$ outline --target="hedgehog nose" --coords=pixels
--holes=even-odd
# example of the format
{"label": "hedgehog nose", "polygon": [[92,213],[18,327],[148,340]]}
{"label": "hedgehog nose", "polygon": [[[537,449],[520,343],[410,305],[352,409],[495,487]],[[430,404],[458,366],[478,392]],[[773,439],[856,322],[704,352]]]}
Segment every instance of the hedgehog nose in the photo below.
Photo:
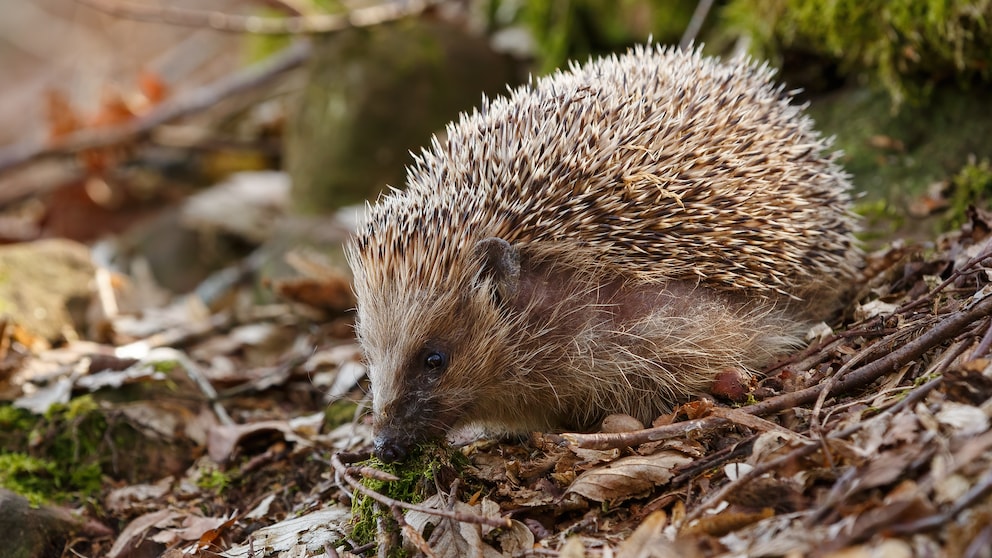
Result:
{"label": "hedgehog nose", "polygon": [[382,461],[386,463],[392,463],[403,459],[407,454],[407,448],[399,444],[394,440],[379,436],[373,441],[373,454]]}

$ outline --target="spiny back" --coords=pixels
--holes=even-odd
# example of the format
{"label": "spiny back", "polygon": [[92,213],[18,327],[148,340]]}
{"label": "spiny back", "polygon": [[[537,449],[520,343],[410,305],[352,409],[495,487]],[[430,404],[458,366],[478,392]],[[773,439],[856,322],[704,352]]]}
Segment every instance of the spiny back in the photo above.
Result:
{"label": "spiny back", "polygon": [[497,236],[517,246],[532,243],[568,243],[588,252],[589,257],[645,281],[698,280],[715,288],[748,289],[757,295],[798,294],[809,283],[851,275],[858,255],[853,245],[847,177],[826,152],[830,143],[821,138],[798,106],[790,104],[792,93],[772,83],[773,70],[741,59],[721,63],[691,51],[649,46],[557,73],[512,91],[508,97],[484,101],[479,109],[447,127],[447,141],[434,140],[409,171],[407,190],[392,192],[370,208],[366,223],[358,231],[350,250],[364,289],[414,289],[441,285],[460,270],[477,240]]}

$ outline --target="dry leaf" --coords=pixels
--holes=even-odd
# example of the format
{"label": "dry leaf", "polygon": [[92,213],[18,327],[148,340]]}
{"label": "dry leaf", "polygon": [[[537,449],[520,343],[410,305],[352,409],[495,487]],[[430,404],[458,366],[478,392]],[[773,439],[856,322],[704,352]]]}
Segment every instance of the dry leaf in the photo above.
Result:
{"label": "dry leaf", "polygon": [[653,489],[666,484],[674,475],[676,469],[691,462],[691,458],[680,452],[667,450],[646,456],[631,456],[622,458],[607,465],[593,469],[582,474],[570,485],[566,493],[575,493],[597,502],[618,502],[644,495]]}
{"label": "dry leaf", "polygon": [[298,517],[294,517],[254,531],[245,542],[219,554],[226,558],[256,558],[261,554],[267,556],[312,556],[308,549],[330,545],[348,536],[352,514],[350,508],[338,505]]}
{"label": "dry leaf", "polygon": [[944,402],[940,410],[934,415],[938,422],[949,429],[951,435],[956,436],[968,437],[980,434],[989,430],[989,418],[980,408],[969,405],[951,402]]}
{"label": "dry leaf", "polygon": [[[435,525],[434,531],[431,536],[432,549],[438,558],[460,558],[464,557],[479,558],[500,558],[502,554],[482,540],[481,528],[478,524],[460,522],[417,511],[409,511],[404,518],[407,524],[423,536],[428,525]],[[448,508],[445,496],[436,494],[423,502],[421,506],[443,509]],[[456,500],[452,511],[468,514],[481,514],[481,506],[472,506]]]}

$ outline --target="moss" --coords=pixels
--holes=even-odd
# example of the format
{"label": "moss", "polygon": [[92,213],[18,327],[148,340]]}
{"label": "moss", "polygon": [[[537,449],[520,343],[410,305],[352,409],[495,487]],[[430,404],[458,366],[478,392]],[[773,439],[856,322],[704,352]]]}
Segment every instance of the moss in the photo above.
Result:
{"label": "moss", "polygon": [[0,486],[24,496],[35,506],[46,503],[57,489],[55,478],[56,467],[54,463],[46,461],[20,453],[0,453]]}
{"label": "moss", "polygon": [[62,501],[68,499],[73,493],[84,497],[95,494],[100,489],[101,471],[98,463],[78,464],[71,464],[67,467],[65,463],[37,458],[23,453],[0,453],[0,485],[25,497],[35,506],[50,501]]}
{"label": "moss", "polygon": [[988,208],[992,199],[992,164],[987,157],[977,161],[973,159],[965,164],[951,180],[953,189],[950,199],[949,207],[943,225],[949,229],[957,229],[967,218],[967,211],[969,207],[974,206]]}
{"label": "moss", "polygon": [[342,399],[334,402],[325,409],[325,423],[328,428],[333,428],[351,422],[355,417],[358,406],[357,402]]}
{"label": "moss", "polygon": [[[23,409],[17,408],[11,405],[2,405],[0,408],[0,433],[5,433],[9,434],[18,431],[27,431],[31,429],[37,419],[29,412]],[[0,447],[10,447],[5,443],[1,443]]]}
{"label": "moss", "polygon": [[571,60],[584,61],[591,56],[622,50],[631,45],[644,42],[650,37],[660,43],[676,43],[685,29],[697,4],[696,0],[623,0],[612,2],[603,2],[596,0],[537,0],[525,2],[511,2],[504,0],[493,3],[499,6],[494,13],[516,8],[510,20],[528,27],[537,44],[538,71],[545,74]]}
{"label": "moss", "polygon": [[859,241],[870,245],[877,241],[885,241],[894,237],[897,230],[904,226],[905,220],[905,212],[898,208],[894,207],[885,199],[870,199],[857,204],[854,209],[855,213],[862,217],[863,228],[858,234]]}
{"label": "moss", "polygon": [[205,490],[208,490],[220,496],[232,483],[232,477],[228,474],[218,469],[207,469],[201,471],[196,481],[197,486]]}
{"label": "moss", "polygon": [[[455,473],[463,468],[467,461],[461,453],[446,446],[433,444],[422,446],[415,452],[400,462],[387,464],[374,457],[362,464],[391,474],[399,478],[395,481],[385,481],[374,479],[363,479],[363,484],[370,489],[393,499],[411,503],[421,503],[433,492],[438,480]],[[376,541],[377,523],[383,517],[392,524],[392,519],[370,498],[356,492],[352,505],[353,524],[351,538],[359,545]],[[403,549],[391,549],[389,556],[403,556]]]}
{"label": "moss", "polygon": [[171,360],[163,360],[161,361],[156,361],[151,364],[154,371],[166,374],[168,374],[176,370],[181,368],[181,364],[177,361]]}
{"label": "moss", "polygon": [[77,497],[86,498],[100,490],[103,472],[102,460],[109,459],[103,450],[108,424],[95,401],[89,395],[72,400],[66,405],[53,405],[44,417],[37,417],[25,411],[6,406],[0,408],[0,484],[25,496],[35,503],[52,500],[62,501]]}
{"label": "moss", "polygon": [[992,93],[992,86],[966,92],[947,87],[933,92],[927,107],[906,106],[896,114],[889,112],[890,102],[885,93],[864,88],[851,89],[813,101],[809,111],[819,129],[835,139],[835,145],[843,154],[839,161],[852,176],[856,189],[866,195],[856,199],[858,212],[866,216],[867,227],[874,236],[892,236],[897,230],[900,236],[930,238],[941,226],[938,218],[922,219],[909,209],[936,183],[946,182],[968,164],[970,153],[975,160],[992,159],[992,146],[985,140],[992,132],[992,119],[986,117],[988,95]]}
{"label": "moss", "polygon": [[992,0],[733,0],[720,12],[723,25],[744,32],[752,38],[752,53],[762,58],[781,59],[784,48],[803,50],[837,60],[847,72],[866,75],[888,91],[895,105],[925,97],[936,83],[952,78],[961,83],[988,82],[992,75],[992,35],[988,32],[992,19]]}

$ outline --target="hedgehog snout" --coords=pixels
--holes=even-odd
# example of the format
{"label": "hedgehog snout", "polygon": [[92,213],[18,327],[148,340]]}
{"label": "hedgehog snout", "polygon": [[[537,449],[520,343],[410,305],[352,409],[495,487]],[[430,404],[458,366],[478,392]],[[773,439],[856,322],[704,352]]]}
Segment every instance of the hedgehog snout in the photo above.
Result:
{"label": "hedgehog snout", "polygon": [[377,417],[373,425],[374,434],[373,445],[373,455],[387,463],[402,460],[419,444],[443,437],[447,431],[439,424],[431,421],[426,417],[436,417],[436,410],[429,405],[425,406],[422,398],[415,396],[416,404],[404,400],[403,405],[390,406],[384,414]]}
{"label": "hedgehog snout", "polygon": [[402,442],[398,439],[380,434],[375,437],[373,443],[373,455],[385,463],[391,463],[399,461],[406,457],[409,452],[409,444]]}

